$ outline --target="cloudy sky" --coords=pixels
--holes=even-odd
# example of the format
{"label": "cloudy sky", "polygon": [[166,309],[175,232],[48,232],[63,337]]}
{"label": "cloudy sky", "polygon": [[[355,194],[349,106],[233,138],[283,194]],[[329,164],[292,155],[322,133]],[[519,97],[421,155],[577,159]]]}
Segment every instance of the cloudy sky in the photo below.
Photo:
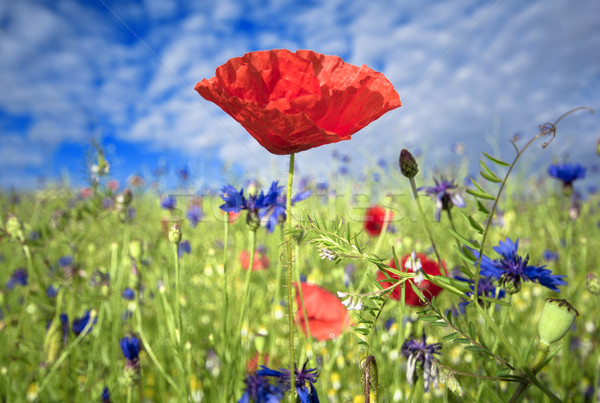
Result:
{"label": "cloudy sky", "polygon": [[67,175],[75,186],[84,182],[84,153],[92,137],[102,143],[111,162],[114,176],[122,181],[134,172],[147,177],[162,164],[173,170],[187,165],[198,184],[219,187],[223,181],[235,182],[235,176],[270,175],[272,179],[284,179],[286,156],[270,156],[235,121],[195,93],[193,86],[200,80],[214,76],[215,69],[229,59],[251,51],[276,48],[311,49],[321,53],[338,55],[351,64],[365,64],[385,74],[399,92],[403,105],[353,136],[352,140],[299,153],[298,170],[318,176],[330,167],[332,150],[348,155],[358,171],[382,158],[394,164],[402,147],[421,150],[427,164],[443,169],[453,144],[463,143],[475,164],[481,151],[490,151],[510,159],[512,148],[508,141],[516,132],[527,138],[536,134],[538,125],[555,119],[569,109],[585,104],[599,111],[593,115],[582,111],[560,122],[558,137],[547,150],[531,152],[545,164],[560,160],[579,161],[590,168],[599,161],[594,149],[600,136],[600,3],[596,0],[563,0],[535,1],[507,0],[479,1],[337,0],[313,1],[263,0],[176,1],[172,0],[120,1],[110,0],[0,1],[0,187],[35,188],[41,176],[51,181]]}

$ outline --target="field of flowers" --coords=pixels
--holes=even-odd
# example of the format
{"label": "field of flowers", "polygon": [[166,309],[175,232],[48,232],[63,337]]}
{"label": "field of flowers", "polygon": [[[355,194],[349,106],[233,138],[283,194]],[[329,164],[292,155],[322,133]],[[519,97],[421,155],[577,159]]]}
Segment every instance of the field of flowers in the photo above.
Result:
{"label": "field of flowers", "polygon": [[[89,401],[90,397],[114,401],[164,401],[188,396],[193,401],[234,401],[241,398],[260,364],[274,370],[287,367],[287,326],[283,227],[278,219],[284,211],[285,193],[276,183],[262,191],[273,202],[259,211],[258,229],[247,223],[247,212],[223,214],[228,205],[261,197],[262,184],[245,180],[243,193],[229,186],[200,195],[186,188],[187,173],[180,171],[181,188],[167,192],[153,189],[136,176],[125,191],[101,176],[92,187],[77,191],[55,186],[30,194],[3,194],[1,201],[2,219],[1,372],[0,394],[5,401]],[[363,369],[368,355],[376,360],[379,401],[457,400],[506,401],[517,390],[521,365],[471,302],[456,295],[461,291],[470,296],[468,260],[456,248],[476,242],[469,217],[481,218],[477,199],[465,192],[466,186],[451,187],[449,179],[418,178],[424,215],[421,219],[407,179],[402,176],[396,161],[380,161],[362,181],[341,177],[343,184],[301,180],[293,208],[294,290],[302,283],[305,316],[301,304],[294,306],[296,361],[317,371],[303,374],[322,401],[363,401],[366,376],[374,377]],[[499,298],[500,306],[480,299],[480,305],[524,363],[533,360],[538,344],[538,321],[546,298],[565,298],[580,313],[571,330],[560,342],[550,343],[550,360],[536,376],[543,387],[563,401],[595,401],[598,391],[598,296],[599,200],[597,194],[576,202],[577,182],[566,186],[540,171],[522,183],[508,184],[489,229],[489,239],[479,284],[480,294]],[[389,293],[372,294],[389,284],[379,267],[396,266],[394,259],[409,272],[422,265],[421,300],[411,285]],[[503,264],[513,269],[528,268],[518,281],[508,275],[493,277]],[[440,271],[423,219],[427,221],[446,270]],[[526,390],[526,401],[542,401],[545,392],[534,386]],[[468,286],[432,281],[444,273]],[[300,330],[308,322],[310,338]],[[410,253],[415,250],[418,256],[411,266]],[[574,169],[574,164],[549,169]],[[340,158],[339,170],[349,163]],[[523,188],[535,189],[521,196]],[[471,234],[463,240],[457,234]]]}
{"label": "field of flowers", "polygon": [[[185,167],[169,174],[178,176],[178,188],[165,189],[160,178],[131,177],[126,185],[111,179],[110,164],[100,147],[91,145],[88,169],[89,187],[78,189],[56,185],[30,193],[0,193],[0,398],[4,401],[78,402],[101,401],[307,402],[538,401],[598,401],[600,376],[598,301],[600,293],[600,198],[594,189],[581,189],[581,179],[598,173],[577,163],[546,164],[536,172],[519,171],[518,161],[550,144],[564,115],[525,140],[512,139],[515,156],[502,160],[484,152],[477,177],[468,176],[466,163],[431,175],[424,157],[400,149],[398,161],[379,160],[358,178],[347,175],[351,156],[334,153],[330,181],[294,176],[296,152],[341,140],[330,129],[310,128],[315,136],[304,136],[309,112],[291,122],[281,111],[312,105],[306,94],[298,104],[283,101],[296,98],[275,84],[276,105],[264,109],[235,97],[227,100],[216,78],[198,83],[198,92],[219,104],[272,153],[291,155],[288,178],[270,177],[263,183],[247,177],[214,189],[194,189],[192,175]],[[364,86],[337,112],[354,111],[354,125],[338,125],[347,137],[401,102],[381,73],[342,64],[344,74],[355,75]],[[288,58],[298,63],[340,68],[339,60],[309,52],[245,55],[253,64]],[[289,123],[302,135],[284,138]],[[320,83],[305,75],[304,89]],[[233,58],[226,72],[239,67]],[[248,118],[247,103],[258,121]]]}

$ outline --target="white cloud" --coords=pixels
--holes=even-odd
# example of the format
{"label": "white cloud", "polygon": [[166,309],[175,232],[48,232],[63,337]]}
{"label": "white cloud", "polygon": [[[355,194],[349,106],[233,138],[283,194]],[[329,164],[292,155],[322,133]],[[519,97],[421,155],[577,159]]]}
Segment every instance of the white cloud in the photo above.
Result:
{"label": "white cloud", "polygon": [[[404,106],[354,136],[350,142],[300,154],[306,168],[325,169],[332,148],[396,158],[397,151],[410,142],[430,150],[435,157],[444,155],[453,141],[468,143],[477,153],[487,146],[483,137],[492,132],[494,119],[500,119],[502,140],[519,131],[533,135],[538,124],[553,119],[568,109],[586,103],[598,109],[597,94],[600,89],[600,34],[597,28],[598,2],[579,2],[576,8],[567,0],[528,3],[459,1],[426,4],[404,1],[376,1],[368,2],[337,0],[308,5],[287,1],[248,1],[243,9],[236,1],[202,2],[190,7],[181,19],[175,1],[149,0],[137,5],[116,3],[110,6],[152,49],[137,41],[101,3],[96,8],[65,0],[52,8],[29,1],[14,2],[0,9],[1,21],[7,21],[0,42],[3,57],[0,61],[0,108],[5,114],[30,115],[33,123],[19,136],[20,146],[13,145],[16,133],[11,134],[13,149],[28,145],[31,155],[28,163],[4,162],[1,169],[47,163],[52,157],[51,153],[62,141],[83,142],[100,127],[108,127],[119,140],[136,142],[152,150],[173,149],[187,155],[217,147],[219,156],[246,167],[250,173],[283,159],[269,156],[236,122],[193,92],[194,83],[214,75],[215,68],[230,58],[258,48],[310,48],[324,53],[339,54],[354,64],[366,64],[385,73],[398,90]],[[578,133],[578,144],[594,143],[599,135],[599,115],[581,115],[570,120],[567,129]],[[590,160],[591,147],[578,147],[570,154],[581,160]],[[557,154],[573,144],[557,141]],[[235,30],[241,26],[248,26],[249,32]]]}

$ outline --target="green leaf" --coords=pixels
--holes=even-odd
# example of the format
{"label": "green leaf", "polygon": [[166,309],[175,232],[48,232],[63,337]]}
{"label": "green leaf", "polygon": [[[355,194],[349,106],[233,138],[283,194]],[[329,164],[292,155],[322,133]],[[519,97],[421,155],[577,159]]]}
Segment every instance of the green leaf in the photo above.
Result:
{"label": "green leaf", "polygon": [[448,310],[447,315],[447,320],[451,325],[452,323],[452,311],[450,310]]}
{"label": "green leaf", "polygon": [[490,210],[488,209],[487,208],[480,200],[476,200],[478,209],[480,212],[486,215],[488,215],[490,214]]}
{"label": "green leaf", "polygon": [[492,303],[499,305],[508,306],[510,306],[510,303],[506,301],[494,298],[482,296],[479,296],[478,298],[484,301]]}
{"label": "green leaf", "polygon": [[495,200],[495,197],[485,192],[481,192],[476,190],[471,189],[467,189],[466,192],[478,198],[482,199],[491,200]]}
{"label": "green leaf", "polygon": [[485,152],[484,153],[485,157],[496,164],[505,167],[510,167],[510,164],[498,159],[491,156]]}
{"label": "green leaf", "polygon": [[440,319],[436,316],[419,316],[419,319],[426,322],[435,322],[439,320]]}
{"label": "green leaf", "polygon": [[483,170],[479,172],[484,178],[490,181],[495,183],[499,183],[502,181],[484,162],[480,160],[480,164]]}
{"label": "green leaf", "polygon": [[475,330],[473,322],[469,322],[469,334],[472,339],[475,340]]}
{"label": "green leaf", "polygon": [[478,249],[479,245],[468,240],[457,232],[452,229],[453,228],[448,228],[451,233],[463,244],[473,249]]}
{"label": "green leaf", "polygon": [[458,339],[454,339],[453,342],[461,344],[470,344],[471,342],[471,340],[467,338],[456,338]]}
{"label": "green leaf", "polygon": [[442,340],[447,341],[452,340],[456,338],[460,335],[459,332],[453,332],[443,337]]}
{"label": "green leaf", "polygon": [[436,322],[431,322],[430,325],[433,326],[441,327],[445,327],[449,326],[448,324],[442,321],[438,321]]}
{"label": "green leaf", "polygon": [[484,349],[478,346],[466,346],[465,349],[469,351],[476,352],[481,352],[488,353],[487,350]]}

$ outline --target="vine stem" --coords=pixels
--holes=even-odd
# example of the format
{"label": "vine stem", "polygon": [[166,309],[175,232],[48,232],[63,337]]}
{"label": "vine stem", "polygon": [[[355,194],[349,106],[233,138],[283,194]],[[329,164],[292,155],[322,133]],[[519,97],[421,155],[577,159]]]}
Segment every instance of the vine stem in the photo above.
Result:
{"label": "vine stem", "polygon": [[294,342],[294,324],[293,311],[292,288],[292,279],[293,263],[291,231],[292,230],[291,219],[293,177],[294,171],[294,165],[295,153],[290,154],[288,180],[286,198],[286,210],[287,214],[286,227],[287,273],[287,305],[288,313],[289,335],[289,347],[290,369],[290,392],[289,399],[290,403],[294,403],[296,401],[295,378]]}

